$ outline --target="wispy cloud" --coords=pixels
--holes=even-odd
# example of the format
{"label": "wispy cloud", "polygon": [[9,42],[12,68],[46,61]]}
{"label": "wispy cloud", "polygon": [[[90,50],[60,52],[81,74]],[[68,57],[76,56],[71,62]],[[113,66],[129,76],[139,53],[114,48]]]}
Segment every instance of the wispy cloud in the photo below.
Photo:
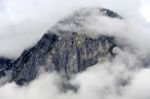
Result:
{"label": "wispy cloud", "polygon": [[[23,50],[35,44],[40,38],[43,34],[60,20],[65,17],[72,14],[73,11],[79,9],[83,7],[103,7],[111,9],[119,14],[125,18],[122,20],[98,16],[94,17],[90,17],[84,24],[86,28],[92,31],[97,31],[97,33],[102,33],[114,36],[116,39],[118,44],[123,46],[123,48],[116,47],[113,50],[117,55],[112,62],[106,62],[102,64],[98,64],[94,66],[89,68],[85,71],[74,76],[67,82],[79,88],[77,92],[70,90],[66,92],[61,92],[61,85],[65,80],[57,73],[41,73],[39,77],[29,84],[30,85],[20,87],[14,83],[7,83],[0,87],[0,99],[53,99],[149,99],[150,97],[148,93],[150,90],[150,85],[149,87],[150,80],[148,79],[150,75],[149,62],[150,47],[149,44],[150,36],[149,31],[149,25],[141,14],[140,11],[141,3],[137,0],[128,0],[124,1],[118,0],[91,0],[93,1],[85,0],[61,0],[63,1],[55,0],[25,0],[27,1],[19,0],[2,0],[0,6],[0,15],[1,19],[0,28],[0,55],[8,57],[18,57]],[[0,82],[4,82],[7,81],[7,78],[3,78]]]}

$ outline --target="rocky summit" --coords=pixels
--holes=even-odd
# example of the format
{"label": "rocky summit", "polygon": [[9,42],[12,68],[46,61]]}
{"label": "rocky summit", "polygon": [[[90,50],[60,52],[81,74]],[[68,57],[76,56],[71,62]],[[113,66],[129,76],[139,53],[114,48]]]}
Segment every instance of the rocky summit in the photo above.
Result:
{"label": "rocky summit", "polygon": [[114,12],[107,9],[98,8],[94,8],[88,9],[90,8],[85,8],[76,12],[71,16],[60,21],[46,33],[43,36],[37,43],[36,45],[31,48],[24,51],[17,59],[12,61],[12,60],[1,58],[0,61],[0,77],[5,76],[9,70],[9,73],[11,70],[11,76],[12,76],[10,81],[15,81],[18,85],[22,85],[26,83],[28,83],[33,80],[38,76],[39,71],[42,67],[45,71],[57,71],[64,76],[69,79],[69,77],[73,74],[84,71],[85,70],[89,67],[95,65],[95,64],[104,62],[106,60],[110,60],[115,56],[113,52],[113,48],[117,46],[116,42],[114,37],[100,34],[95,38],[89,36],[84,25],[85,20],[91,16],[96,15],[101,16],[105,16],[110,18],[114,18],[123,19],[119,15]]}

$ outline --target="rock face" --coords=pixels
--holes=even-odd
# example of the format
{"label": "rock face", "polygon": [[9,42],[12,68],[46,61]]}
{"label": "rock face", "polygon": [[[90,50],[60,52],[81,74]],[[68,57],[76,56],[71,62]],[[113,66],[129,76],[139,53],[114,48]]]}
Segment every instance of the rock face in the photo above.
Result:
{"label": "rock face", "polygon": [[[89,36],[85,33],[81,33],[78,31],[72,31],[65,29],[60,29],[62,25],[75,23],[74,28],[79,27],[81,28],[83,26],[76,18],[81,19],[77,16],[83,17],[90,15],[92,15],[88,12],[85,13],[80,15],[79,14],[75,17],[72,17],[73,19],[68,18],[68,20],[60,21],[57,25],[53,27],[53,29],[48,31],[35,46],[29,49],[24,51],[20,57],[16,60],[12,62],[11,60],[5,61],[3,66],[0,59],[0,69],[1,69],[0,73],[5,71],[7,70],[11,70],[12,72],[12,77],[11,81],[15,81],[17,84],[22,85],[25,83],[28,83],[33,80],[38,76],[38,73],[41,68],[45,69],[47,71],[57,71],[66,77],[69,78],[72,74],[84,71],[86,69],[89,67],[102,62],[106,59],[108,60],[115,56],[114,55],[112,51],[112,49],[116,46],[115,39],[116,38],[105,35],[100,35],[95,38],[93,38]],[[108,17],[115,18],[121,18],[120,16],[113,12],[107,9],[96,9],[97,12],[97,10],[103,12],[103,15],[107,15]],[[8,67],[5,70],[4,67]]]}
{"label": "rock face", "polygon": [[12,64],[11,61],[13,60],[5,58],[0,58],[0,77],[2,77],[6,75],[7,70],[11,69],[12,67],[11,68]]}
{"label": "rock face", "polygon": [[17,67],[12,71],[14,71],[12,75],[14,80],[19,84],[23,84],[24,82],[28,82],[32,80],[36,77],[38,70],[43,66],[45,70],[49,70],[51,71],[55,70],[58,71],[67,77],[68,77],[73,73],[84,71],[87,67],[92,66],[98,63],[99,62],[103,61],[103,57],[104,58],[108,55],[112,55],[111,49],[115,46],[114,42],[114,38],[105,36],[100,36],[99,38],[95,39],[90,38],[85,35],[79,35],[76,33],[70,33],[65,37],[61,37],[57,35],[50,33],[49,34],[45,34],[35,47],[32,48],[24,52],[18,60],[13,64],[14,66],[12,67]]}

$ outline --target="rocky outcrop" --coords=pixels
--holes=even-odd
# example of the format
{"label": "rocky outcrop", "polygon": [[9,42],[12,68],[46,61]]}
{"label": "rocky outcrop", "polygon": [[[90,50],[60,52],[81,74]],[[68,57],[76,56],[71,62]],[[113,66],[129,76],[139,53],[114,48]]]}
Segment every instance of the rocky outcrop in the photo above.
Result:
{"label": "rocky outcrop", "polygon": [[67,77],[69,77],[71,74],[76,73],[83,71],[87,68],[96,64],[99,62],[102,62],[107,56],[107,58],[112,56],[112,48],[116,46],[114,42],[114,38],[113,37],[101,36],[96,39],[93,39],[84,35],[80,35],[76,33],[69,33],[68,35],[64,36],[60,36],[50,33],[49,34],[45,34],[35,47],[32,48],[24,52],[16,61],[13,65],[14,68],[12,76],[15,81],[19,84],[23,84],[25,82],[29,82],[35,78],[37,74],[39,69],[42,67],[46,70],[51,71],[55,70],[59,72]]}
{"label": "rocky outcrop", "polygon": [[0,78],[4,76],[6,76],[6,72],[12,69],[12,60],[11,59],[3,58],[1,56],[0,61]]}
{"label": "rocky outcrop", "polygon": [[[92,14],[93,14],[93,10],[87,11],[82,10],[83,13],[75,13],[75,16],[73,16],[60,22],[45,34],[44,35],[38,43],[33,47],[29,49],[24,51],[20,57],[16,60],[12,62],[8,62],[7,66],[3,65],[3,69],[5,67],[10,67],[6,69],[12,71],[12,77],[11,81],[15,81],[17,84],[22,85],[25,83],[28,83],[36,78],[40,69],[45,69],[45,71],[57,71],[61,74],[68,78],[73,74],[83,71],[89,67],[101,62],[112,59],[115,55],[113,54],[112,49],[116,46],[115,38],[110,36],[104,35],[99,35],[95,38],[91,37],[84,32],[80,29],[80,31],[73,31],[79,27],[82,28],[84,27],[82,23],[86,18]],[[95,13],[106,15],[109,17],[114,18],[121,18],[120,16],[113,12],[107,9],[96,9],[96,11],[100,11],[100,13],[98,12]],[[64,26],[69,24],[74,24],[73,28],[72,26],[72,31],[64,28],[61,29],[61,26]]]}

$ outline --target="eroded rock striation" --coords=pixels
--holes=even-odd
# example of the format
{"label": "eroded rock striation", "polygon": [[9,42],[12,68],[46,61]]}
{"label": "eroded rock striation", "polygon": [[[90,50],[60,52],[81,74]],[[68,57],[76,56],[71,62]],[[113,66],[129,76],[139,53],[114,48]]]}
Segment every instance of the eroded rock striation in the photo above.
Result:
{"label": "eroded rock striation", "polygon": [[[110,36],[104,35],[100,35],[100,34],[95,38],[92,37],[87,34],[86,34],[85,28],[83,32],[81,28],[84,28],[84,21],[90,16],[95,14],[96,12],[96,15],[101,15],[106,16],[112,18],[116,18],[123,19],[119,15],[107,9],[96,8],[88,10],[83,9],[82,11],[77,12],[72,16],[61,21],[55,26],[46,33],[43,36],[38,42],[36,45],[29,49],[24,51],[21,55],[20,57],[13,61],[8,60],[8,64],[7,61],[0,65],[0,76],[2,72],[4,76],[7,70],[11,71],[12,78],[11,81],[15,81],[18,85],[23,85],[24,83],[28,83],[33,80],[38,76],[38,73],[41,68],[45,69],[45,71],[57,71],[61,74],[68,78],[73,74],[83,71],[89,67],[101,62],[112,59],[115,55],[113,53],[112,49],[117,46],[116,41],[115,43],[115,38]],[[68,29],[70,24],[74,25]],[[79,31],[74,31],[77,29]],[[3,68],[7,67],[7,69]],[[63,27],[68,27],[66,28]]]}

